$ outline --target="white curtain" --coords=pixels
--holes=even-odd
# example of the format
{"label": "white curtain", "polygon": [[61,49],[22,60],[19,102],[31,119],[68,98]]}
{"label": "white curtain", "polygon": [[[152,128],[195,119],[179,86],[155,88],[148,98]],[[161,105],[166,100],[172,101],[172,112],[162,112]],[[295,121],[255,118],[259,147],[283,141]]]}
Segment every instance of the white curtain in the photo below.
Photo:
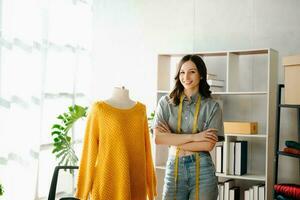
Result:
{"label": "white curtain", "polygon": [[[5,193],[1,199],[7,200],[20,199],[32,200],[45,198],[48,194],[49,188],[54,167],[57,163],[55,156],[51,153],[52,149],[51,126],[57,122],[56,116],[62,112],[66,112],[68,107],[75,103],[85,106],[89,106],[91,68],[90,59],[92,20],[92,14],[91,3],[87,0],[0,0],[0,112],[0,182],[3,186]],[[73,131],[73,141],[81,141],[83,126],[78,126],[78,130]],[[64,192],[64,186],[58,188],[58,192]]]}

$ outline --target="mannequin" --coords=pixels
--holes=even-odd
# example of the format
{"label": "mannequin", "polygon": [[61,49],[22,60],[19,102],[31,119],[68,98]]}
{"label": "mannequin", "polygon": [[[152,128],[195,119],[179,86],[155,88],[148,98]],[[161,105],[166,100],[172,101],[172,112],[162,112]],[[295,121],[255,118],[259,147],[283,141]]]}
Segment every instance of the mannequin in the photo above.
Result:
{"label": "mannequin", "polygon": [[129,92],[123,85],[122,88],[116,87],[113,88],[112,96],[109,99],[105,100],[105,102],[113,107],[121,109],[128,109],[133,108],[136,104],[136,102],[130,99],[129,94]]}
{"label": "mannequin", "polygon": [[[110,99],[104,100],[96,101],[91,107],[88,115],[78,176],[76,197],[81,200],[86,200],[90,199],[95,200],[154,200],[157,194],[156,187],[156,176],[151,151],[151,141],[149,133],[149,128],[147,123],[146,106],[138,101],[134,101],[129,98],[129,91],[123,87],[122,88],[114,87]],[[139,170],[134,170],[137,166]]]}

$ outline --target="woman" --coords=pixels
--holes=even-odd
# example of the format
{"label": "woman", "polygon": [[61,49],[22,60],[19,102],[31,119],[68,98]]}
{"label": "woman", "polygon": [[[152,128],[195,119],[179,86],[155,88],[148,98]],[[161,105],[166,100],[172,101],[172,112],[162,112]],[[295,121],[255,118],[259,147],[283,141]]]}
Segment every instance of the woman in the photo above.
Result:
{"label": "woman", "polygon": [[162,97],[159,101],[153,126],[154,130],[156,144],[170,145],[169,154],[166,169],[163,192],[163,199],[166,200],[192,200],[196,199],[207,200],[216,200],[218,195],[217,182],[217,178],[215,175],[215,169],[209,153],[214,148],[219,136],[223,135],[223,127],[222,112],[218,103],[211,98],[211,94],[210,87],[206,81],[207,71],[205,64],[199,55],[186,55],[180,61],[175,78],[175,84],[174,88],[170,94]]}

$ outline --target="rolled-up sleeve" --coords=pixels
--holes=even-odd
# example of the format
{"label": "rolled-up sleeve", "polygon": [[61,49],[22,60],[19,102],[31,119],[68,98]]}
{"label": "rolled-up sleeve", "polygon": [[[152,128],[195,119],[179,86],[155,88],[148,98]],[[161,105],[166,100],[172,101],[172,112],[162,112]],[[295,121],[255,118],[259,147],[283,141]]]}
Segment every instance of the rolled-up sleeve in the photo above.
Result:
{"label": "rolled-up sleeve", "polygon": [[161,122],[167,122],[168,118],[167,105],[168,107],[167,103],[168,104],[167,96],[162,96],[164,97],[161,97],[156,108],[155,113],[154,119],[151,128],[152,126],[152,129],[156,128],[159,124]]}
{"label": "rolled-up sleeve", "polygon": [[224,136],[224,130],[223,121],[222,110],[219,104],[218,105],[217,101],[213,107],[211,114],[207,122],[208,126],[206,127],[211,128],[213,128],[218,130],[217,135],[220,136]]}

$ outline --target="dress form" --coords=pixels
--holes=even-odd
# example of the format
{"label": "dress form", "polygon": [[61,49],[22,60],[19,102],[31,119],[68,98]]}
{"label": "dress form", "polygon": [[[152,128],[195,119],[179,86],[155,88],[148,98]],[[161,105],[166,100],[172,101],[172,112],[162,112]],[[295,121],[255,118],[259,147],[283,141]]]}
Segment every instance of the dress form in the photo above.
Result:
{"label": "dress form", "polygon": [[123,109],[128,109],[134,107],[136,104],[136,102],[130,99],[129,94],[129,92],[127,88],[126,90],[124,86],[121,87],[123,88],[118,87],[114,87],[113,90],[112,95],[109,99],[105,100],[105,102],[113,107]]}

